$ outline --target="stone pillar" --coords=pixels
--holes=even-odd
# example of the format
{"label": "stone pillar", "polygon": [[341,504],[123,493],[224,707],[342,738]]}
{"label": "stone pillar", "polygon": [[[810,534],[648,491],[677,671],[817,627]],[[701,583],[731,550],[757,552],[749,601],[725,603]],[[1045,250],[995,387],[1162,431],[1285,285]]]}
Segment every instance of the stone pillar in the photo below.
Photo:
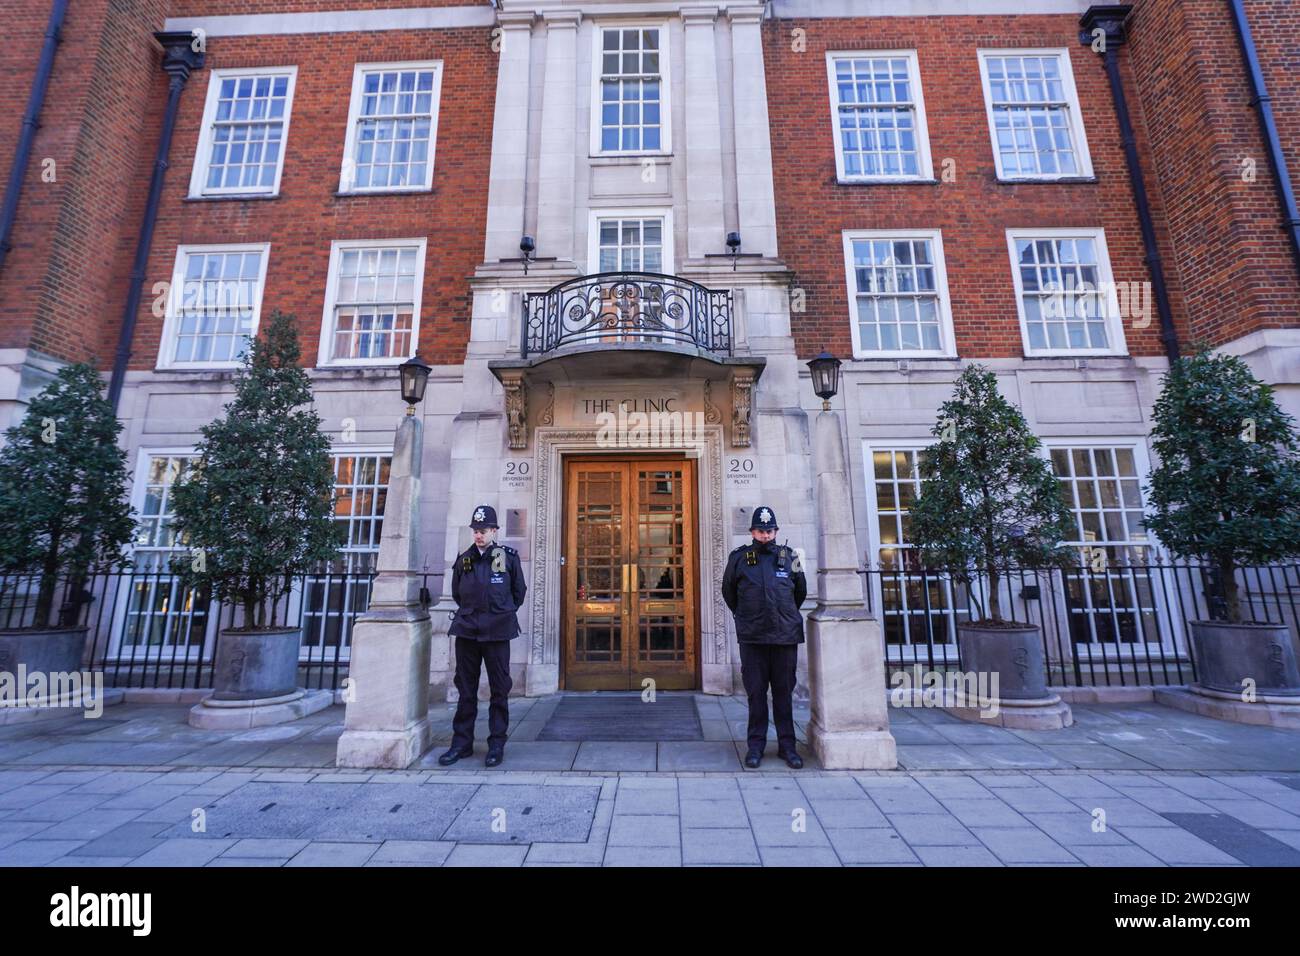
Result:
{"label": "stone pillar", "polygon": [[777,251],[771,149],[761,30],[763,5],[740,8],[728,7],[727,12],[731,24],[736,178],[739,229],[744,251],[775,258]]}
{"label": "stone pillar", "polygon": [[807,739],[825,769],[894,769],[897,765],[896,744],[889,730],[883,637],[880,625],[864,606],[862,577],[857,573],[857,549],[850,490],[838,414],[825,410],[818,415],[814,426],[813,453],[816,476],[819,552],[816,593],[818,607],[809,615],[807,647],[811,708]]}
{"label": "stone pillar", "polygon": [[431,619],[419,598],[421,579],[418,572],[419,500],[422,453],[422,424],[418,416],[407,414],[396,430],[381,545],[369,608],[354,624],[344,731],[339,739],[336,761],[338,767],[403,769],[418,759],[432,744],[432,730],[428,719]]}
{"label": "stone pillar", "polygon": [[716,7],[684,7],[681,13],[685,28],[684,43],[687,224],[687,253],[691,259],[701,259],[708,253],[720,253],[725,249],[724,201],[721,156],[720,109],[715,34]]}
{"label": "stone pillar", "polygon": [[560,260],[579,259],[574,248],[574,210],[576,147],[576,36],[581,13],[569,10],[555,10],[543,14],[547,25],[545,67],[540,139],[537,240],[539,255],[553,256]]}
{"label": "stone pillar", "polygon": [[500,13],[498,19],[501,29],[489,180],[489,200],[486,227],[485,262],[519,256],[519,242],[524,230],[527,160],[529,79],[531,27],[535,15],[531,12]]}

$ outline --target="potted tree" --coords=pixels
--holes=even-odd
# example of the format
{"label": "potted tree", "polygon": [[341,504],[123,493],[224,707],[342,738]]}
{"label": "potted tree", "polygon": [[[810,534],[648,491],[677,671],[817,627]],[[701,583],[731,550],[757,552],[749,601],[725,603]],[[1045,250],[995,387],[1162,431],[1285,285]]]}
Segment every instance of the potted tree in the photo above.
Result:
{"label": "potted tree", "polygon": [[1202,351],[1173,363],[1154,407],[1152,441],[1160,463],[1150,472],[1148,528],[1177,556],[1205,560],[1216,573],[1221,619],[1189,621],[1200,687],[1240,697],[1249,680],[1259,696],[1300,697],[1295,649],[1286,623],[1257,623],[1244,617],[1238,570],[1245,566],[1267,564],[1300,555],[1300,449],[1294,419],[1278,408],[1271,389],[1255,378],[1242,358]]}
{"label": "potted tree", "polygon": [[173,491],[175,529],[188,550],[178,560],[174,570],[192,587],[207,586],[218,600],[235,606],[243,620],[219,633],[214,663],[213,707],[232,700],[246,705],[271,704],[301,695],[296,686],[301,629],[279,618],[279,605],[297,577],[338,556],[341,529],[333,519],[334,497],[329,438],[320,430],[320,418],[311,407],[312,394],[308,377],[298,363],[300,351],[292,317],[275,311],[251,345],[235,378],[235,399],[225,406],[225,415],[202,428],[193,470]]}
{"label": "potted tree", "polygon": [[102,393],[102,383],[93,366],[81,363],[64,366],[30,404],[25,419],[5,432],[5,445],[0,451],[0,572],[5,584],[0,616],[0,670],[14,672],[20,663],[30,672],[74,672],[82,667],[87,628],[80,624],[80,608],[90,596],[85,587],[89,573],[118,561],[135,528],[126,495],[125,452],[116,444],[121,425]]}
{"label": "potted tree", "polygon": [[1074,534],[1074,523],[1058,482],[1022,414],[999,393],[995,374],[976,364],[966,368],[956,382],[953,397],[941,406],[939,420],[931,432],[941,440],[924,451],[921,493],[911,509],[911,535],[927,567],[950,570],[954,577],[970,582],[987,581],[982,619],[958,625],[958,643],[964,669],[979,674],[998,674],[999,699],[1059,703],[1048,694],[1042,636],[1037,626],[1004,617],[1001,586],[1008,569],[1029,569],[1073,563],[1072,553],[1061,542]]}

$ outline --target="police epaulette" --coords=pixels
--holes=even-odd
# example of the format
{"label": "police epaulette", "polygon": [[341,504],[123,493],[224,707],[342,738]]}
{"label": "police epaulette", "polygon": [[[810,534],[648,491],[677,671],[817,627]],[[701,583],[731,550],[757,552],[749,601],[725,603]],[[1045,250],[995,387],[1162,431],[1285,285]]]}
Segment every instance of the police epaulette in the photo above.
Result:
{"label": "police epaulette", "polygon": [[472,559],[468,554],[462,556],[462,571],[468,573],[473,571]]}
{"label": "police epaulette", "polygon": [[750,566],[755,566],[757,563],[757,552],[753,549],[746,550],[746,563]]}

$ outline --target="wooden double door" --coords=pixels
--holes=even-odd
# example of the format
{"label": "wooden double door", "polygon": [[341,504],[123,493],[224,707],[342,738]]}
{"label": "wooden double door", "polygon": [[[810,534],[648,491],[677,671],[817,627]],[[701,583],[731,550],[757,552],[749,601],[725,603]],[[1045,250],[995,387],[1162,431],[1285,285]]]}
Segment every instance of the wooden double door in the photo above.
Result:
{"label": "wooden double door", "polygon": [[567,459],[565,469],[563,598],[564,688],[572,690],[642,690],[646,677],[654,680],[657,690],[693,689],[698,686],[697,510],[695,460],[684,458],[603,458]]}

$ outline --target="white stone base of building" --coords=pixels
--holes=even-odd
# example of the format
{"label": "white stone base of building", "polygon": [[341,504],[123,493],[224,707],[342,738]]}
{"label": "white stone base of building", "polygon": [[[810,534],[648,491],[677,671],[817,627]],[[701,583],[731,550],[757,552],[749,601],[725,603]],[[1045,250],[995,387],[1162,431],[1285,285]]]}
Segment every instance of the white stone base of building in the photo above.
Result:
{"label": "white stone base of building", "polygon": [[325,709],[334,703],[334,693],[329,690],[299,690],[281,697],[239,701],[224,701],[206,697],[190,710],[187,722],[192,727],[211,730],[232,730],[249,729],[294,721]]}
{"label": "white stone base of building", "polygon": [[1279,729],[1300,730],[1300,698],[1263,696],[1252,702],[1241,701],[1240,696],[1213,691],[1192,683],[1186,688],[1158,688],[1153,695],[1157,703],[1203,716],[1244,724],[1274,727]]}
{"label": "white stone base of building", "polygon": [[71,695],[55,704],[36,707],[8,705],[0,707],[0,726],[32,721],[83,715],[95,707],[105,707],[123,703],[125,699],[125,693],[122,689],[107,688],[92,702],[84,692]]}
{"label": "white stone base of building", "polygon": [[946,706],[943,710],[963,720],[1011,729],[1040,730],[1065,729],[1073,724],[1071,707],[1056,694],[1036,700],[1018,700],[996,699],[996,708]]}
{"label": "white stone base of building", "polygon": [[432,729],[427,718],[414,721],[402,730],[365,731],[361,730],[346,731],[340,736],[336,756],[336,766],[342,768],[406,769],[432,747]]}

